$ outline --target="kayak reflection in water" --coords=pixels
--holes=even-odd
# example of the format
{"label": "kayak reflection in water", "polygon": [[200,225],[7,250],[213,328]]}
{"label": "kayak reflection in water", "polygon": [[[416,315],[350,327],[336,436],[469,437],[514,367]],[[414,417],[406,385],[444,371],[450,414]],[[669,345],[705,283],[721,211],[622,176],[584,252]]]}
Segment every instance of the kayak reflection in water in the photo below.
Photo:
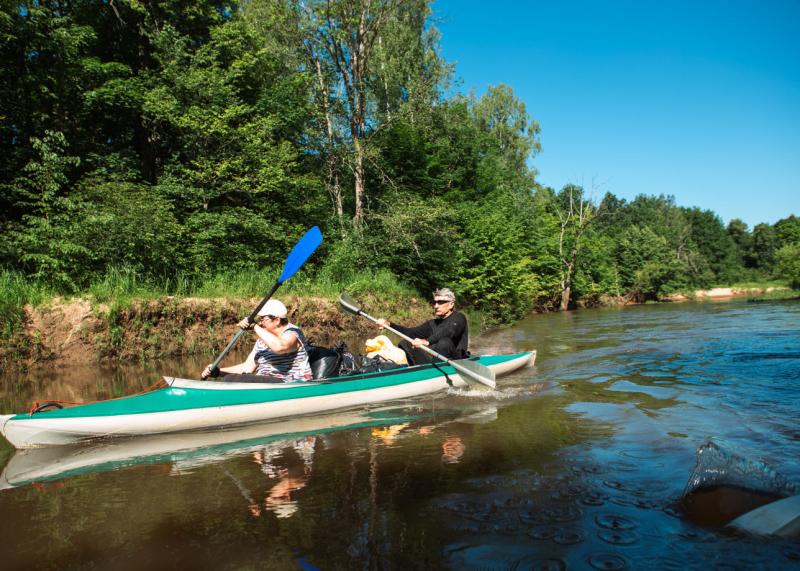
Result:
{"label": "kayak reflection in water", "polygon": [[[268,447],[253,453],[254,460],[260,467],[262,472],[269,478],[278,480],[267,492],[263,505],[263,509],[273,512],[279,519],[288,518],[295,514],[299,507],[295,493],[307,485],[312,469],[316,437],[310,436],[295,440],[286,446],[280,448]],[[252,516],[258,517],[262,515],[262,506],[253,502],[249,507]],[[293,450],[302,461],[300,465],[290,460],[291,452],[287,456],[286,452]]]}
{"label": "kayak reflection in water", "polygon": [[[312,379],[312,372],[306,346],[306,339],[301,329],[288,321],[286,306],[276,299],[271,299],[259,310],[257,321],[253,325],[247,317],[238,323],[239,327],[245,330],[252,328],[257,336],[256,343],[245,361],[239,364],[219,369],[221,376],[252,373],[280,382],[290,382],[307,381]],[[212,375],[212,365],[210,364],[202,371],[201,378],[206,379]]]}

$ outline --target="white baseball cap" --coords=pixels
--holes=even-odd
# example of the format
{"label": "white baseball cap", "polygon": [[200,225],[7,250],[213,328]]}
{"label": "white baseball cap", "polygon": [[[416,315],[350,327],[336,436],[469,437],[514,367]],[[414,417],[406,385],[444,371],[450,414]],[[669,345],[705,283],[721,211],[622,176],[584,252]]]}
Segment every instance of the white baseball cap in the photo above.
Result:
{"label": "white baseball cap", "polygon": [[267,315],[280,318],[286,318],[287,314],[288,314],[286,306],[278,300],[274,299],[270,299],[265,304],[258,312],[258,316],[267,316]]}

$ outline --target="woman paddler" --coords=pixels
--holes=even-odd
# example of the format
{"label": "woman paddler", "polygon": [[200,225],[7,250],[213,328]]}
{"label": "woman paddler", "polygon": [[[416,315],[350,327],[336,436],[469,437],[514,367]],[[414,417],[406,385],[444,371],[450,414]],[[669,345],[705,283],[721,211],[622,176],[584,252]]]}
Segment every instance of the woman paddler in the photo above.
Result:
{"label": "woman paddler", "polygon": [[[252,327],[257,337],[255,344],[246,360],[240,364],[219,369],[221,376],[254,373],[268,378],[263,381],[295,382],[312,380],[312,372],[306,347],[306,339],[301,329],[288,321],[286,306],[276,299],[269,299],[257,314],[256,324],[252,324],[247,317],[238,323],[239,327],[246,330]],[[200,375],[205,379],[211,376],[213,366],[209,364]]]}

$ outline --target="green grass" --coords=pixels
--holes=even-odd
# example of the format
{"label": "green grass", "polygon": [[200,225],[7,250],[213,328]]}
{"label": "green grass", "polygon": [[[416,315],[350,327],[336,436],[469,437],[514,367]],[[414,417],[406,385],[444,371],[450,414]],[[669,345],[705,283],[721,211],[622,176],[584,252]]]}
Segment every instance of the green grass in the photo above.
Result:
{"label": "green grass", "polygon": [[[125,307],[137,300],[148,300],[162,298],[167,296],[234,299],[263,297],[271,288],[281,273],[275,269],[229,271],[210,275],[206,279],[191,279],[181,276],[160,280],[146,280],[130,267],[109,268],[103,278],[80,292],[73,293],[68,296],[87,298],[97,303],[106,303],[114,307]],[[313,296],[334,299],[343,291],[355,296],[368,293],[388,301],[418,296],[417,292],[401,283],[394,275],[387,271],[372,271],[353,272],[346,276],[333,278],[328,274],[313,276],[308,272],[302,270],[283,284],[277,295]],[[25,304],[37,306],[60,294],[52,288],[13,271],[1,270],[0,275],[0,336],[7,339],[22,325]]]}
{"label": "green grass", "polygon": [[781,288],[787,288],[789,283],[785,280],[760,280],[756,281],[748,281],[738,282],[728,286],[721,286],[724,287],[730,287],[736,289],[765,289],[770,287]]}
{"label": "green grass", "polygon": [[259,297],[265,295],[271,288],[279,274],[273,270],[241,270],[216,273],[203,279],[196,280],[188,285],[185,291],[178,293],[188,297],[211,298],[238,298]]}
{"label": "green grass", "polygon": [[188,283],[179,277],[174,279],[166,279],[160,282],[143,279],[135,270],[124,267],[113,267],[108,269],[104,277],[99,281],[91,285],[83,292],[78,292],[77,297],[88,296],[101,303],[106,302],[124,304],[134,299],[153,299],[170,295],[175,295],[188,288]]}
{"label": "green grass", "polygon": [[312,295],[334,299],[342,292],[355,296],[365,293],[370,293],[376,296],[394,299],[404,297],[419,296],[418,292],[400,282],[391,272],[384,270],[375,272],[366,270],[337,278],[323,275],[313,277],[300,275],[287,282],[284,287],[287,293],[298,295]]}
{"label": "green grass", "polygon": [[0,338],[7,339],[20,327],[24,319],[24,305],[29,304],[36,306],[51,299],[55,294],[51,289],[25,277],[16,272],[5,270],[0,270]]}
{"label": "green grass", "polygon": [[[325,275],[313,276],[306,272],[301,271],[282,284],[278,295],[314,296],[335,299],[342,291],[355,295],[367,292],[384,297],[395,298],[419,295],[414,290],[400,283],[394,275],[387,271],[372,272],[364,271],[336,278]],[[269,270],[247,271],[243,270],[216,274],[194,285],[181,294],[194,297],[207,298],[234,298],[261,297],[271,289],[279,275],[278,270]]]}
{"label": "green grass", "polygon": [[755,295],[750,295],[747,297],[747,301],[768,301],[791,300],[800,299],[800,291],[787,288],[782,289]]}

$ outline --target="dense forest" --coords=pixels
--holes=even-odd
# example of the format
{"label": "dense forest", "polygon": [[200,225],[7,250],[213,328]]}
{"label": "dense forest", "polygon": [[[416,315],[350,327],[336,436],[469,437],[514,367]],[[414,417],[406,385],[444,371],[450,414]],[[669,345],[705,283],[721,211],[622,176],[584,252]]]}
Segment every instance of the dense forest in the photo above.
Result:
{"label": "dense forest", "polygon": [[800,288],[800,219],[794,215],[749,229],[740,219],[725,225],[713,211],[678,206],[672,197],[641,194],[632,201],[571,184],[559,189],[546,188],[535,180],[540,127],[509,85],[490,86],[483,96],[453,94],[454,67],[440,56],[431,0],[244,0],[238,4],[208,0],[4,0],[0,24],[0,263],[3,273],[46,285],[63,294],[81,292],[112,271],[125,271],[166,289],[199,283],[213,274],[278,268],[296,239],[313,223],[323,228],[326,243],[309,268],[314,277],[344,284],[357,276],[382,274],[425,294],[436,285],[449,285],[467,302],[503,320],[513,320],[534,309],[556,309],[617,295],[645,301],[673,292],[743,281],[781,279]]}

